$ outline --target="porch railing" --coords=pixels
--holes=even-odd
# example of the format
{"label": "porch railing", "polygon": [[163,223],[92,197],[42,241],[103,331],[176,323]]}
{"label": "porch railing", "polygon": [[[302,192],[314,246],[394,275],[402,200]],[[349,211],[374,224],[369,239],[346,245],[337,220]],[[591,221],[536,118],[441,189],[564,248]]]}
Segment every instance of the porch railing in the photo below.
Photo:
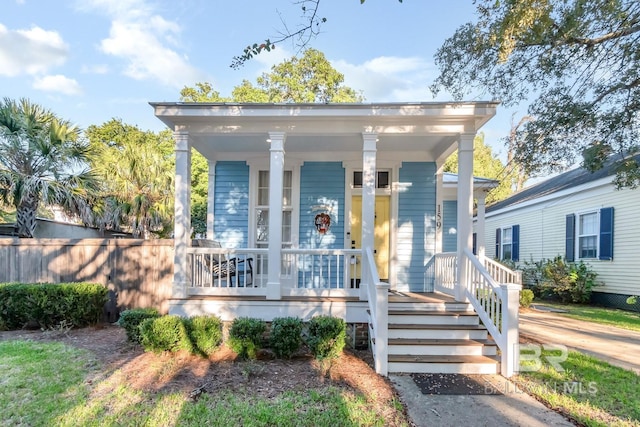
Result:
{"label": "porch railing", "polygon": [[509,283],[522,284],[522,272],[520,271],[510,269],[504,265],[496,261],[486,257],[484,257],[483,261],[483,265],[494,280],[499,283]]}
{"label": "porch railing", "polygon": [[[295,289],[313,289],[320,290],[353,289],[360,287],[362,263],[362,251],[358,249],[337,249],[333,250],[315,249],[283,249],[281,279],[283,286]],[[235,288],[239,291],[243,288],[257,288],[266,289],[268,249],[260,248],[229,249],[220,248],[189,247],[187,251],[191,288]]]}
{"label": "porch railing", "polygon": [[381,282],[379,278],[373,253],[372,248],[366,248],[363,252],[363,280],[367,290],[370,317],[369,328],[369,333],[374,359],[375,370],[378,374],[386,376],[388,373],[388,295],[390,285],[385,282]]}
{"label": "porch railing", "polygon": [[439,253],[435,255],[430,259],[425,268],[425,292],[431,292],[438,291],[450,295],[454,295],[455,288],[457,281],[457,255],[454,251],[450,253]]}
{"label": "porch railing", "polygon": [[282,277],[283,281],[288,281],[296,289],[351,289],[358,288],[360,284],[360,270],[362,266],[362,251],[358,249],[282,249],[282,256],[283,262]]}
{"label": "porch railing", "polygon": [[496,281],[485,267],[469,249],[463,249],[463,261],[470,281],[465,288],[465,294],[471,304],[500,349],[501,353],[501,365],[502,375],[509,378],[516,371],[518,364],[518,317],[520,284],[510,283],[501,283]]}
{"label": "porch railing", "polygon": [[268,250],[255,248],[247,249],[208,248],[190,247],[187,251],[191,287],[198,288],[261,288],[266,287],[266,276],[258,273],[266,270]]}

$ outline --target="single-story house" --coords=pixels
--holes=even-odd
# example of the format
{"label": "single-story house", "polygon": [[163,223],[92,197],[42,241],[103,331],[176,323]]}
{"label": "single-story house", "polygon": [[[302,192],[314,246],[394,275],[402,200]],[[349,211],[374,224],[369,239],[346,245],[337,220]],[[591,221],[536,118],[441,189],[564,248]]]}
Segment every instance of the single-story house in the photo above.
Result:
{"label": "single-story house", "polygon": [[592,302],[627,309],[631,308],[626,302],[628,296],[640,294],[640,271],[639,252],[636,240],[640,214],[640,189],[629,188],[617,190],[612,182],[615,174],[615,166],[611,158],[601,170],[592,173],[583,168],[578,167],[534,185],[486,208],[484,234],[487,257],[502,260],[511,260],[519,263],[549,259],[559,256],[565,257],[568,261],[584,261],[598,274],[597,280],[603,284],[593,290]]}
{"label": "single-story house", "polygon": [[[517,360],[512,351],[517,339],[518,276],[490,259],[472,255],[473,190],[473,143],[476,133],[496,112],[497,102],[441,103],[269,104],[152,102],[155,115],[174,132],[176,161],[174,282],[169,312],[177,315],[214,314],[228,321],[240,316],[258,317],[268,321],[281,316],[297,316],[306,320],[315,315],[340,316],[369,339],[378,372],[484,372],[513,374]],[[190,232],[190,155],[193,148],[209,159],[207,239],[191,239]],[[441,172],[444,161],[458,148],[459,172],[454,184]],[[446,226],[456,231],[448,234],[443,231]],[[498,361],[496,345],[502,352]]]}

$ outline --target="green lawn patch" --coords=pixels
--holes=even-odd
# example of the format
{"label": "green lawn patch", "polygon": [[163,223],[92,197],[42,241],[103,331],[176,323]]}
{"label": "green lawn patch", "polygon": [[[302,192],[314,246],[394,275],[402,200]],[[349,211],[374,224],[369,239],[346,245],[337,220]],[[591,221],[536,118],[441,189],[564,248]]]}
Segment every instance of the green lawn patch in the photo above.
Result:
{"label": "green lawn patch", "polygon": [[59,343],[38,343],[26,341],[1,341],[0,346],[0,405],[0,420],[2,425],[21,425],[38,426],[51,425],[55,418],[84,401],[87,394],[87,388],[84,383],[85,376],[96,364],[87,352],[69,347]]}
{"label": "green lawn patch", "polygon": [[149,390],[134,387],[128,379],[138,375],[123,368],[110,371],[100,366],[89,352],[72,348],[60,343],[46,343],[13,340],[0,343],[0,425],[57,426],[118,426],[122,425],[171,426],[236,425],[253,426],[384,426],[388,424],[386,417],[391,412],[395,414],[393,425],[408,425],[401,405],[393,400],[380,414],[364,395],[352,389],[335,386],[290,390],[268,398],[252,396],[249,390],[232,392],[222,389],[202,393],[196,400],[190,399],[186,392],[160,388]]}
{"label": "green lawn patch", "polygon": [[587,426],[640,426],[640,406],[637,401],[640,394],[640,376],[631,371],[616,367],[592,357],[578,352],[569,352],[567,360],[561,363],[564,371],[558,371],[545,361],[544,356],[557,355],[557,352],[543,351],[542,369],[532,372],[521,372],[514,380],[517,384],[552,408],[569,416]]}
{"label": "green lawn patch", "polygon": [[567,312],[558,314],[576,319],[614,326],[630,330],[640,331],[640,314],[636,312],[600,307],[586,305],[568,304],[561,304],[544,302],[539,304],[568,311]]}

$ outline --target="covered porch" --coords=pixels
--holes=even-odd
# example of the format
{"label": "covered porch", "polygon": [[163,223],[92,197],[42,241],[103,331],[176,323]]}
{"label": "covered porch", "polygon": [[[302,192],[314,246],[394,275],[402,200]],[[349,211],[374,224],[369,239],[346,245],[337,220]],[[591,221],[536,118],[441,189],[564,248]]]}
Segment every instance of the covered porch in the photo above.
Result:
{"label": "covered porch", "polygon": [[[510,302],[513,307],[513,292],[489,272],[490,261],[472,254],[473,178],[473,142],[476,132],[495,114],[496,102],[469,103],[347,104],[240,104],[152,103],[157,117],[173,130],[176,146],[175,251],[173,291],[169,312],[184,315],[212,313],[231,318],[248,314],[268,320],[287,314],[307,318],[317,314],[339,315],[348,321],[367,323],[378,372],[388,373],[390,295],[433,293],[434,297],[472,305],[484,323],[496,324],[491,334],[506,350],[518,328],[501,314]],[[190,217],[190,157],[192,148],[203,154],[209,162],[207,233],[204,239],[192,240]],[[442,170],[445,159],[458,148],[459,156],[454,212],[445,212],[446,185]],[[450,222],[455,215],[455,253],[443,253],[445,218]],[[513,359],[502,367],[513,373]]]}

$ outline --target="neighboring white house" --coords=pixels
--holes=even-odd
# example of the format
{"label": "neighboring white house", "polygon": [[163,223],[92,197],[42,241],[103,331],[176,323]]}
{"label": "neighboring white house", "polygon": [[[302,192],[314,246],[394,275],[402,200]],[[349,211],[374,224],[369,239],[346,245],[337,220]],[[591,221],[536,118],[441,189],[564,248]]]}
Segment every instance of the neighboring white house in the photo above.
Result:
{"label": "neighboring white house", "polygon": [[626,300],[628,296],[640,294],[640,249],[638,245],[638,237],[640,233],[640,188],[616,190],[612,182],[615,172],[611,162],[607,162],[604,168],[594,173],[581,168],[574,169],[527,188],[504,200],[487,207],[485,228],[486,254],[490,258],[520,262],[553,258],[559,255],[570,261],[585,261],[598,275],[598,280],[604,285],[596,288],[591,301],[599,304],[627,308]]}

